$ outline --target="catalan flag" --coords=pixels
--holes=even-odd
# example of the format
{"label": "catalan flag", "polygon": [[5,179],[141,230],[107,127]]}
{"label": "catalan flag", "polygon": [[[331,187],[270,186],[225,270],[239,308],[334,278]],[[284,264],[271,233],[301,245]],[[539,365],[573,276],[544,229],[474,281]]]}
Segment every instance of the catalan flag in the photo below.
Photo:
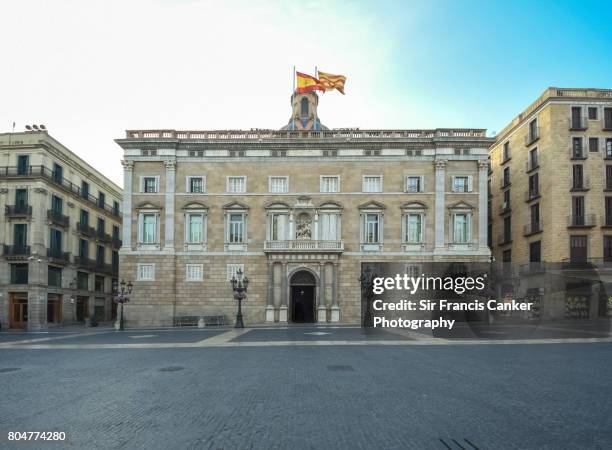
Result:
{"label": "catalan flag", "polygon": [[346,79],[346,77],[342,75],[336,75],[323,72],[319,71],[318,75],[320,83],[325,87],[325,91],[330,91],[335,89],[344,95],[344,86]]}
{"label": "catalan flag", "polygon": [[318,90],[321,91],[325,91],[324,87],[318,79],[314,77],[300,72],[296,72],[296,79],[297,83],[296,90],[297,93],[304,93]]}

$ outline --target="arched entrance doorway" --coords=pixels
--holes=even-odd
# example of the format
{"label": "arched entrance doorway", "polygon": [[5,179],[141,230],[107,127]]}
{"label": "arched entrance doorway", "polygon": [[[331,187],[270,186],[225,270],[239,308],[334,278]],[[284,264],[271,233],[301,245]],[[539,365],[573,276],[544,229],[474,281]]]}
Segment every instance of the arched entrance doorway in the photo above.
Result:
{"label": "arched entrance doorway", "polygon": [[290,283],[291,303],[290,318],[292,322],[301,323],[311,323],[315,322],[315,295],[316,279],[311,273],[305,270],[302,270],[295,273],[291,278]]}

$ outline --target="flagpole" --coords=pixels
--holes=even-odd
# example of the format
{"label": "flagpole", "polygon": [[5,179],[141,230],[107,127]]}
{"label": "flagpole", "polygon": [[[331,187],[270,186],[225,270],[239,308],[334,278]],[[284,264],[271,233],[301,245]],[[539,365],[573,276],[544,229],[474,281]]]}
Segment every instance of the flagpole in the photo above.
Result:
{"label": "flagpole", "polygon": [[294,106],[293,103],[295,92],[296,75],[295,64],[293,67],[292,88],[291,98],[292,116],[292,125],[291,130],[294,131],[295,129],[295,115],[293,110]]}
{"label": "flagpole", "polygon": [[[314,93],[317,97],[317,105],[315,105],[315,116],[314,120],[313,129],[316,130],[318,114],[317,112],[318,106],[318,94]],[[318,69],[316,65],[315,68],[315,77],[318,81]]]}

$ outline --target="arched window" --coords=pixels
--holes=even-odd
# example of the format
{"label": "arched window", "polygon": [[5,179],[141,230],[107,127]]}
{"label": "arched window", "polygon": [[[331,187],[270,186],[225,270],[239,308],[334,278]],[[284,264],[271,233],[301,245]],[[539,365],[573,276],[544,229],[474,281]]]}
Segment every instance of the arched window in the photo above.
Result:
{"label": "arched window", "polygon": [[308,103],[308,99],[305,97],[304,96],[301,100],[301,114],[299,114],[303,117],[308,117],[309,113]]}

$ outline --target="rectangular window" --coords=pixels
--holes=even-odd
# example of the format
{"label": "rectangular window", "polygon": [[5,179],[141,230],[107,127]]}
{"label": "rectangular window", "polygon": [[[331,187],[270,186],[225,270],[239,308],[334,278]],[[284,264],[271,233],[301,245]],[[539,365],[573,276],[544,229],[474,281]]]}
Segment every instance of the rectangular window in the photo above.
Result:
{"label": "rectangular window", "polygon": [[56,287],[61,288],[62,276],[62,269],[58,267],[50,266],[48,266],[48,286]]}
{"label": "rectangular window", "polygon": [[245,274],[245,271],[244,264],[227,264],[227,281],[229,281],[233,278],[238,278],[238,271],[242,272],[244,278]]}
{"label": "rectangular window", "polygon": [[62,166],[61,166],[56,163],[54,163],[53,168],[53,179],[56,183],[60,183],[61,184],[63,180],[63,170]]}
{"label": "rectangular window", "polygon": [[507,243],[511,241],[512,239],[511,217],[511,216],[508,216],[504,218],[503,227],[503,232],[504,242]]}
{"label": "rectangular window", "polygon": [[510,169],[509,167],[505,167],[503,171],[503,186],[508,186],[510,183]]}
{"label": "rectangular window", "polygon": [[195,244],[199,244],[203,243],[204,236],[203,232],[204,226],[204,215],[200,213],[192,213],[187,215],[187,233],[188,243]]}
{"label": "rectangular window", "polygon": [[339,192],[340,182],[340,176],[321,176],[320,181],[320,192],[325,193],[332,193]]}
{"label": "rectangular window", "polygon": [[584,187],[584,183],[583,166],[580,164],[575,164],[577,165],[573,165],[572,171],[573,177],[573,183],[572,185],[573,189],[581,189]]}
{"label": "rectangular window", "polygon": [[105,195],[103,192],[99,192],[98,197],[98,207],[103,208],[104,208],[105,204]]}
{"label": "rectangular window", "polygon": [[599,150],[599,138],[597,137],[589,137],[589,152],[598,152]]}
{"label": "rectangular window", "polygon": [[570,237],[570,262],[586,262],[587,258],[587,235],[575,235]]}
{"label": "rectangular window", "polygon": [[16,207],[19,211],[23,211],[28,206],[28,202],[27,189],[16,189],[15,192],[15,201]]}
{"label": "rectangular window", "polygon": [[502,262],[507,263],[511,262],[512,260],[512,254],[511,249],[509,249],[502,252]]}
{"label": "rectangular window", "polygon": [[187,264],[186,267],[186,281],[202,281],[203,279],[203,265],[201,264]]}
{"label": "rectangular window", "polygon": [[137,280],[142,281],[155,281],[155,264],[138,264],[137,269]]}
{"label": "rectangular window", "polygon": [[333,241],[340,240],[339,233],[339,221],[340,217],[339,214],[329,213],[324,213],[319,215],[320,227],[320,239],[326,241]]}
{"label": "rectangular window", "polygon": [[78,290],[87,291],[89,290],[89,274],[85,272],[77,272],[77,286]]}
{"label": "rectangular window", "polygon": [[157,238],[156,234],[157,230],[157,215],[153,213],[143,213],[142,216],[142,243],[147,244],[152,244],[157,242]]}
{"label": "rectangular window", "polygon": [[26,254],[25,250],[27,245],[28,236],[27,238],[27,224],[14,224],[13,231],[13,236],[14,240],[13,241],[15,248],[17,254]]}
{"label": "rectangular window", "polygon": [[455,192],[468,192],[468,177],[464,176],[456,176],[451,180],[453,180],[452,191]]}
{"label": "rectangular window", "polygon": [[104,235],[105,233],[105,220],[101,218],[98,218],[97,221],[97,231],[98,235]]}
{"label": "rectangular window", "polygon": [[406,179],[406,192],[423,192],[423,177],[421,176],[407,176]]}
{"label": "rectangular window", "polygon": [[120,238],[120,231],[118,226],[117,225],[113,225],[112,230],[112,238],[115,240],[119,240]]}
{"label": "rectangular window", "polygon": [[28,274],[29,264],[10,264],[11,268],[11,284],[28,284]]}
{"label": "rectangular window", "polygon": [[362,183],[362,192],[382,192],[382,176],[363,176]]}
{"label": "rectangular window", "polygon": [[80,213],[80,225],[83,226],[88,226],[89,222],[89,215],[88,211],[84,210],[81,210]]}
{"label": "rectangular window", "polygon": [[89,185],[87,182],[83,181],[82,180],[81,191],[81,196],[85,198],[88,198],[89,196]]}
{"label": "rectangular window", "polygon": [[274,193],[284,193],[288,192],[288,177],[269,177],[269,192]]}
{"label": "rectangular window", "polygon": [[571,128],[576,129],[583,129],[584,127],[583,121],[582,118],[582,108],[580,107],[572,107],[571,110]]}
{"label": "rectangular window", "polygon": [[454,214],[453,219],[453,243],[468,243],[469,239],[468,234],[468,218],[467,214],[463,213]]}
{"label": "rectangular window", "polygon": [[62,232],[59,230],[54,228],[50,228],[50,252],[52,256],[57,257],[61,255],[62,249]]}
{"label": "rectangular window", "polygon": [[537,204],[531,205],[530,210],[531,230],[532,232],[537,231],[540,229],[540,218],[539,203],[535,203]]}
{"label": "rectangular window", "polygon": [[379,239],[379,235],[380,215],[377,213],[366,213],[364,216],[364,243],[369,244],[377,244],[381,241]]}
{"label": "rectangular window", "polygon": [[192,193],[204,193],[206,188],[205,185],[205,178],[201,176],[199,177],[187,177],[187,192]]}
{"label": "rectangular window", "polygon": [[529,198],[534,198],[538,196],[539,194],[539,175],[540,174],[536,173],[532,175],[531,175],[528,180]]}
{"label": "rectangular window", "polygon": [[596,107],[588,107],[588,119],[591,120],[597,120],[598,118],[598,108]]}
{"label": "rectangular window", "polygon": [[580,226],[581,225],[585,225],[585,213],[584,200],[584,196],[574,196],[572,199],[572,207],[573,219],[572,224]]}
{"label": "rectangular window", "polygon": [[94,290],[97,292],[103,292],[104,290],[104,285],[105,277],[103,276],[97,275],[95,276],[94,285]]}
{"label": "rectangular window", "polygon": [[603,253],[604,261],[607,262],[612,262],[612,236],[607,235],[603,237]]}
{"label": "rectangular window", "polygon": [[582,137],[573,137],[572,140],[572,158],[579,159],[583,158],[583,141]]}
{"label": "rectangular window", "polygon": [[17,170],[17,174],[19,175],[23,175],[27,174],[30,170],[29,169],[29,155],[18,155]]}
{"label": "rectangular window", "polygon": [[528,169],[530,170],[535,168],[539,166],[538,156],[538,152],[537,148],[535,149],[530,150],[529,155],[529,165]]}
{"label": "rectangular window", "polygon": [[605,158],[610,159],[612,159],[612,138],[608,138],[607,140],[606,138],[605,149]]}
{"label": "rectangular window", "polygon": [[111,254],[111,259],[113,273],[118,271],[119,263],[119,253],[115,250],[113,250]]}
{"label": "rectangular window", "polygon": [[612,226],[612,197],[606,195],[605,200],[604,208],[605,210],[605,225],[608,226]]}
{"label": "rectangular window", "polygon": [[239,177],[229,176],[231,177],[227,177],[227,193],[242,193],[246,192],[246,177],[241,176]]}
{"label": "rectangular window", "polygon": [[141,192],[146,193],[157,193],[159,188],[158,183],[159,178],[154,176],[150,177],[146,176],[148,177],[142,177],[142,183]]}
{"label": "rectangular window", "polygon": [[539,137],[539,132],[538,128],[537,119],[533,119],[529,124],[529,135],[528,140],[529,142],[533,142],[535,140]]}
{"label": "rectangular window", "polygon": [[607,130],[612,130],[612,108],[604,108],[604,129]]}
{"label": "rectangular window", "polygon": [[606,165],[606,189],[608,190],[612,190],[612,165]]}
{"label": "rectangular window", "polygon": [[537,241],[529,244],[530,256],[530,262],[540,262],[541,260],[541,241]]}
{"label": "rectangular window", "polygon": [[96,250],[96,263],[100,266],[104,264],[105,262],[105,247],[100,245],[97,245]]}
{"label": "rectangular window", "polygon": [[418,213],[409,213],[405,215],[405,232],[406,230],[405,241],[407,243],[422,243],[422,214]]}
{"label": "rectangular window", "polygon": [[88,241],[84,239],[80,239],[79,242],[79,257],[83,260],[89,259],[88,258],[88,249],[89,245]]}
{"label": "rectangular window", "polygon": [[287,240],[288,228],[288,214],[274,213],[269,217],[271,218],[270,229],[270,240],[275,241],[282,241]]}
{"label": "rectangular window", "polygon": [[510,159],[510,146],[509,141],[506,141],[503,146],[503,161],[501,162],[504,162]]}
{"label": "rectangular window", "polygon": [[231,244],[240,244],[244,243],[245,217],[243,213],[229,213],[229,229],[228,242]]}
{"label": "rectangular window", "polygon": [[61,215],[63,212],[63,199],[55,195],[52,195],[52,200],[51,205],[53,214],[57,215]]}

